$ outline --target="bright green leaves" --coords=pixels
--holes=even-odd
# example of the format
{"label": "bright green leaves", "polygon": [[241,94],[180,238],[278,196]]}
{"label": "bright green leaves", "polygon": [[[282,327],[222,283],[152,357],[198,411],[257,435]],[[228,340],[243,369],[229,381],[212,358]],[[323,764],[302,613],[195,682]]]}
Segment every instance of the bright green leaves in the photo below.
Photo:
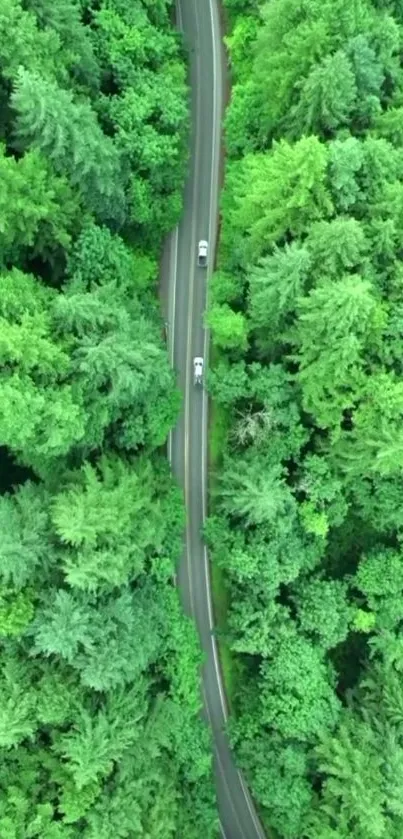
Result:
{"label": "bright green leaves", "polygon": [[[384,58],[386,54],[382,55],[383,49],[379,48],[380,44],[376,44],[376,50],[372,45],[370,37],[360,34],[348,41],[346,48],[346,53],[350,61],[354,74],[357,91],[357,100],[354,109],[359,127],[366,126],[375,120],[381,109],[380,103],[383,97],[382,86],[385,80],[386,73],[393,72],[392,67],[395,60],[385,60],[389,67],[384,66]],[[388,46],[391,53],[396,52],[396,45],[392,45],[393,38],[389,30],[389,42]],[[390,17],[388,22],[392,23]],[[383,40],[381,35],[379,41]]]}
{"label": "bright green leaves", "polygon": [[285,236],[302,234],[310,223],[332,212],[332,203],[326,187],[327,149],[314,137],[307,137],[292,146],[284,141],[275,144],[272,154],[250,155],[230,168],[228,178],[228,189],[224,208],[228,217],[224,216],[223,239],[224,252],[230,267],[235,253],[240,261],[256,262],[272,245],[283,240]]}
{"label": "bright green leaves", "polygon": [[30,274],[26,274],[15,268],[1,275],[0,286],[1,290],[0,299],[0,311],[2,318],[18,323],[25,316],[29,316],[33,318],[38,314],[43,317],[46,308],[55,296],[55,292],[46,287],[44,284],[34,281],[34,277]]}
{"label": "bright green leaves", "polygon": [[44,159],[38,152],[30,151],[17,161],[12,157],[6,156],[3,145],[0,149],[0,175],[2,186],[0,201],[1,222],[0,227],[0,240],[4,256],[15,256],[18,250],[34,245],[39,252],[50,244],[49,239],[66,247],[70,241],[70,232],[78,209],[66,182],[52,174]]}
{"label": "bright green leaves", "polygon": [[68,357],[61,348],[54,344],[49,338],[50,326],[49,319],[45,313],[32,316],[23,313],[19,324],[11,324],[4,319],[0,318],[0,364],[18,364],[23,375],[41,367],[44,378],[53,379],[59,370],[68,369]]}
{"label": "bright green leaves", "polygon": [[[314,749],[318,762],[318,769],[326,778],[322,791],[321,811],[324,824],[331,824],[338,819],[338,813],[343,812],[343,821],[348,831],[345,835],[359,839],[364,836],[373,839],[385,838],[389,835],[386,818],[387,786],[387,767],[385,763],[385,747],[382,735],[366,721],[357,719],[357,715],[345,710],[335,736],[323,732],[321,743]],[[307,835],[322,837],[321,832]],[[400,764],[403,755],[400,748]]]}
{"label": "bright green leaves", "polygon": [[339,425],[344,411],[352,407],[357,394],[364,386],[364,374],[363,367],[364,353],[370,346],[378,341],[385,321],[384,312],[374,296],[370,284],[358,276],[352,275],[336,283],[319,286],[300,302],[298,337],[300,348],[298,357],[299,367],[298,379],[302,386],[304,407],[314,415],[319,426]]}
{"label": "bright green leaves", "polygon": [[248,378],[244,362],[239,362],[239,364],[230,364],[225,360],[219,360],[221,361],[208,372],[208,378],[207,382],[209,391],[216,403],[225,406],[233,404],[248,391]]}
{"label": "bright green leaves", "polygon": [[369,610],[376,615],[376,625],[378,629],[393,629],[399,625],[401,612],[401,601],[403,589],[403,558],[401,552],[390,549],[380,549],[361,559],[355,578],[356,587],[365,595]]}
{"label": "bright green leaves", "polygon": [[112,3],[109,9],[106,4],[96,16],[99,46],[104,55],[104,59],[110,63],[115,71],[118,82],[122,87],[134,85],[139,73],[139,69],[148,64],[158,66],[174,52],[174,43],[171,34],[159,30],[151,24],[146,11],[141,4],[136,4],[132,7],[127,9],[117,3],[114,9]]}
{"label": "bright green leaves", "polygon": [[38,676],[36,700],[36,711],[39,724],[57,726],[66,726],[74,720],[77,710],[83,699],[83,688],[73,670],[51,660],[41,662],[41,667]]}
{"label": "bright green leaves", "polygon": [[30,11],[26,11],[18,0],[2,0],[0,10],[0,62],[2,75],[9,79],[13,79],[21,66],[29,67],[33,70],[43,73],[52,77],[55,74],[66,76],[66,69],[59,63],[60,55],[60,44],[57,34],[51,29],[41,29],[35,15]]}
{"label": "bright green leaves", "polygon": [[[67,455],[71,448],[83,438],[85,430],[85,415],[81,407],[75,400],[70,386],[38,388],[30,378],[14,374],[0,382],[0,399],[5,407],[0,418],[0,439],[3,445],[8,446],[23,458],[24,462],[30,465],[39,472],[46,467],[46,463],[55,458]],[[16,417],[20,418],[16,424]]]}
{"label": "bright green leaves", "polygon": [[321,279],[338,279],[347,271],[358,272],[364,268],[368,247],[363,227],[357,220],[351,217],[339,216],[330,222],[323,221],[313,224],[306,240],[306,247],[311,257],[312,267],[315,277]]}
{"label": "bright green leaves", "polygon": [[22,375],[39,376],[44,383],[55,381],[59,375],[67,373],[69,365],[68,356],[64,349],[53,340],[50,308],[55,298],[54,292],[40,285],[32,275],[27,275],[15,269],[0,276],[0,363],[2,367],[17,367]]}
{"label": "bright green leaves", "polygon": [[261,666],[262,679],[260,706],[261,719],[264,725],[275,729],[284,738],[303,742],[312,740],[319,728],[333,726],[340,709],[339,703],[334,694],[332,684],[334,678],[320,648],[302,636],[298,636],[292,625],[285,625],[271,640],[268,660]]}
{"label": "bright green leaves", "polygon": [[296,486],[297,490],[300,494],[299,512],[304,529],[308,532],[315,532],[320,525],[322,534],[325,537],[330,527],[339,527],[343,522],[348,510],[348,504],[345,497],[343,481],[333,473],[327,460],[319,455],[313,454],[306,457],[303,462]]}
{"label": "bright green leaves", "polygon": [[[139,482],[137,476],[128,471],[124,464],[117,460],[108,462],[105,458],[99,465],[99,474],[89,463],[83,466],[79,477],[57,497],[53,505],[52,518],[61,541],[75,548],[85,547],[93,548],[109,536],[113,543],[121,531],[127,529],[131,516],[136,511],[135,488]],[[145,496],[140,502],[146,502]]]}
{"label": "bright green leaves", "polygon": [[[69,783],[67,780],[62,790],[58,809],[63,815],[63,821],[67,824],[72,824],[86,817],[92,806],[96,801],[100,792],[100,786],[95,782],[79,789],[74,783]],[[82,754],[77,754],[78,749],[74,755],[82,759]],[[69,754],[74,753],[74,749],[70,748]],[[84,765],[82,760],[81,765]]]}
{"label": "bright green leaves", "polygon": [[[305,749],[296,743],[290,743],[282,747],[280,738],[261,738],[257,742],[253,763],[255,763],[253,783],[253,788],[264,806],[270,813],[270,823],[281,831],[285,839],[292,838],[299,836],[305,822],[306,815],[312,805],[312,792],[307,777],[307,766],[308,760]],[[239,750],[244,763],[251,762],[252,755],[242,748],[240,743]],[[288,802],[285,810],[283,802]],[[270,759],[266,760],[269,753]]]}
{"label": "bright green leaves", "polygon": [[60,540],[68,548],[64,562],[66,577],[70,585],[83,589],[93,590],[102,585],[117,586],[134,579],[145,570],[146,559],[155,553],[162,552],[166,530],[161,501],[156,498],[157,486],[155,473],[148,461],[139,461],[136,465],[113,458],[104,458],[95,469],[88,464],[84,465],[81,472],[66,489],[56,496],[52,508],[51,517]]}
{"label": "bright green leaves", "polygon": [[245,351],[247,346],[247,325],[244,317],[241,312],[236,312],[226,304],[217,304],[210,308],[206,317],[206,325],[211,329],[214,341],[217,346],[224,349],[239,349]]}
{"label": "bright green leaves", "polygon": [[301,586],[297,595],[298,609],[298,620],[301,630],[308,635],[319,641],[319,645],[327,650],[344,641],[348,634],[353,614],[353,610],[347,599],[347,585],[337,580],[321,580],[317,578]]}
{"label": "bright green leaves", "polygon": [[386,477],[399,474],[403,463],[403,441],[401,425],[403,398],[403,383],[394,376],[381,372],[374,374],[366,380],[362,389],[360,402],[353,415],[353,426],[351,431],[342,433],[334,453],[339,460],[340,466],[346,476],[354,480],[357,476],[362,475]]}
{"label": "bright green leaves", "polygon": [[[104,456],[95,467],[85,463],[80,471],[64,474],[63,487],[49,494],[31,484],[25,484],[15,495],[2,497],[0,507],[0,527],[3,521],[5,534],[0,547],[0,574],[5,584],[13,586],[18,591],[44,573],[47,565],[57,562],[64,571],[66,580],[71,586],[84,591],[110,590],[133,581],[146,571],[151,570],[161,582],[172,576],[174,552],[179,549],[182,520],[179,493],[172,485],[167,468],[157,462],[153,465],[144,458],[134,462],[121,460],[114,456]],[[62,617],[71,606],[71,601],[65,592],[61,592],[60,611],[61,629],[75,623],[73,616]],[[84,619],[79,611],[76,624],[79,632],[85,631]],[[12,611],[13,599],[5,592],[6,602]],[[26,597],[22,593],[21,609]],[[25,607],[29,608],[29,597]]]}
{"label": "bright green leaves", "polygon": [[[233,67],[236,68],[236,76],[237,80],[241,80],[249,74],[253,60],[253,53],[251,49],[258,33],[260,21],[257,16],[251,15],[240,16],[237,19],[231,33],[225,40],[231,54]],[[225,4],[228,5],[228,0]]]}
{"label": "bright green leaves", "polygon": [[69,254],[68,269],[69,276],[74,279],[77,289],[83,287],[87,290],[95,291],[95,287],[101,285],[116,284],[118,289],[137,294],[146,290],[155,283],[155,279],[157,272],[157,264],[151,257],[142,252],[129,249],[121,238],[111,233],[107,227],[89,223],[84,227],[73,248]]}
{"label": "bright green leaves", "polygon": [[0,587],[0,637],[9,637],[20,636],[33,618],[34,614],[34,608],[32,600],[32,592],[20,591],[10,588]]}
{"label": "bright green leaves", "polygon": [[139,735],[139,724],[146,714],[145,683],[140,681],[136,687],[131,689],[128,695],[116,694],[104,711],[91,715],[83,710],[74,727],[68,734],[61,736],[58,746],[78,791],[94,786],[99,780],[110,775],[115,763],[121,759],[124,752],[135,743]]}

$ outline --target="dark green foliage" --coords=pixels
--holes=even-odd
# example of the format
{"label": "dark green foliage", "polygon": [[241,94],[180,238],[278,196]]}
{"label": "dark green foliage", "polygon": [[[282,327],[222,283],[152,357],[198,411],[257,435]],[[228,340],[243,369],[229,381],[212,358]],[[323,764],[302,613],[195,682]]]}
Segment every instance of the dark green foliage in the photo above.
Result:
{"label": "dark green foliage", "polygon": [[222,235],[217,274],[212,278],[208,318],[215,346],[214,363],[207,380],[214,401],[225,407],[227,422],[220,468],[215,478],[214,513],[206,523],[206,538],[224,581],[229,600],[226,638],[237,670],[231,731],[235,747],[267,824],[282,839],[400,839],[403,827],[402,787],[403,745],[401,678],[403,666],[402,474],[403,458],[402,222],[403,172],[402,62],[403,8],[400,2],[373,0],[264,0],[256,4],[227,1],[232,26],[228,39],[234,82],[226,118],[228,159],[222,207]]}
{"label": "dark green foliage", "polygon": [[77,88],[81,86],[91,94],[96,94],[100,84],[100,68],[96,58],[90,30],[88,26],[83,25],[81,17],[81,4],[75,0],[60,0],[56,4],[52,0],[25,0],[24,7],[35,14],[39,30],[56,33],[61,42],[65,62]]}
{"label": "dark green foliage", "polygon": [[175,226],[181,207],[181,187],[187,155],[185,142],[187,119],[185,68],[178,60],[178,48],[167,26],[169,3],[142,3],[130,4],[105,2],[94,16],[96,50],[104,76],[117,92],[114,97],[105,96],[101,108],[103,120],[113,133],[115,147],[128,170],[127,200],[130,221],[141,230],[142,239],[152,246],[157,236]]}
{"label": "dark green foliage", "polygon": [[21,69],[18,74],[11,102],[17,114],[15,133],[19,148],[30,146],[38,149],[49,158],[56,171],[68,176],[73,186],[78,187],[88,208],[102,220],[123,223],[125,218],[122,168],[118,153],[109,137],[104,136],[97,122],[95,114],[88,103],[76,104],[70,92],[60,89],[56,84]]}

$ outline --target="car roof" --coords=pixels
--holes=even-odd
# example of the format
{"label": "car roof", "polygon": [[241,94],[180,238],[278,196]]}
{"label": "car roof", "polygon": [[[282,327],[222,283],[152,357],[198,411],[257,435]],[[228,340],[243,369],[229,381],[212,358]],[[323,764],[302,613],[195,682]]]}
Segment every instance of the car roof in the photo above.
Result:
{"label": "car roof", "polygon": [[195,357],[194,360],[194,364],[203,364],[203,358],[201,357]]}

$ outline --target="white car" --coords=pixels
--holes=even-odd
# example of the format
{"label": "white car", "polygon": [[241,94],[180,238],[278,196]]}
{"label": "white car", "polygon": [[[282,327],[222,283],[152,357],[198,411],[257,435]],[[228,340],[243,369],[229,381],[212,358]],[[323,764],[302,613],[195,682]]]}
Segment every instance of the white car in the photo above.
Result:
{"label": "white car", "polygon": [[196,385],[202,383],[203,373],[203,357],[195,357],[193,361],[194,373],[194,384]]}
{"label": "white car", "polygon": [[208,255],[208,242],[205,240],[200,240],[198,246],[198,267],[204,267],[207,265]]}

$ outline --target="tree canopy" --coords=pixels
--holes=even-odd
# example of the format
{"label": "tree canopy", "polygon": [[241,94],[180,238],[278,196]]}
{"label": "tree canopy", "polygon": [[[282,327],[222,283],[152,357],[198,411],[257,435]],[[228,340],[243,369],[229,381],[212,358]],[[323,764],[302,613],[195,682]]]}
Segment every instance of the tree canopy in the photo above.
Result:
{"label": "tree canopy", "polygon": [[194,627],[183,615],[173,580],[180,551],[184,521],[183,502],[163,452],[169,431],[177,419],[180,398],[168,360],[157,297],[158,263],[163,237],[179,220],[186,159],[188,109],[184,49],[172,22],[172,0],[77,2],[73,0],[0,0],[0,16],[0,592],[0,839],[154,839],[216,837],[217,825],[208,730],[200,717],[199,676],[201,657]]}
{"label": "tree canopy", "polygon": [[233,84],[225,121],[227,155],[218,264],[210,284],[207,318],[214,346],[208,384],[213,403],[214,492],[205,533],[217,577],[219,626],[232,713],[229,730],[240,762],[269,830],[282,839],[398,839],[402,833],[401,778],[403,739],[401,723],[402,607],[402,352],[402,80],[403,5],[399,2],[368,0],[225,0],[231,28],[227,38]]}

